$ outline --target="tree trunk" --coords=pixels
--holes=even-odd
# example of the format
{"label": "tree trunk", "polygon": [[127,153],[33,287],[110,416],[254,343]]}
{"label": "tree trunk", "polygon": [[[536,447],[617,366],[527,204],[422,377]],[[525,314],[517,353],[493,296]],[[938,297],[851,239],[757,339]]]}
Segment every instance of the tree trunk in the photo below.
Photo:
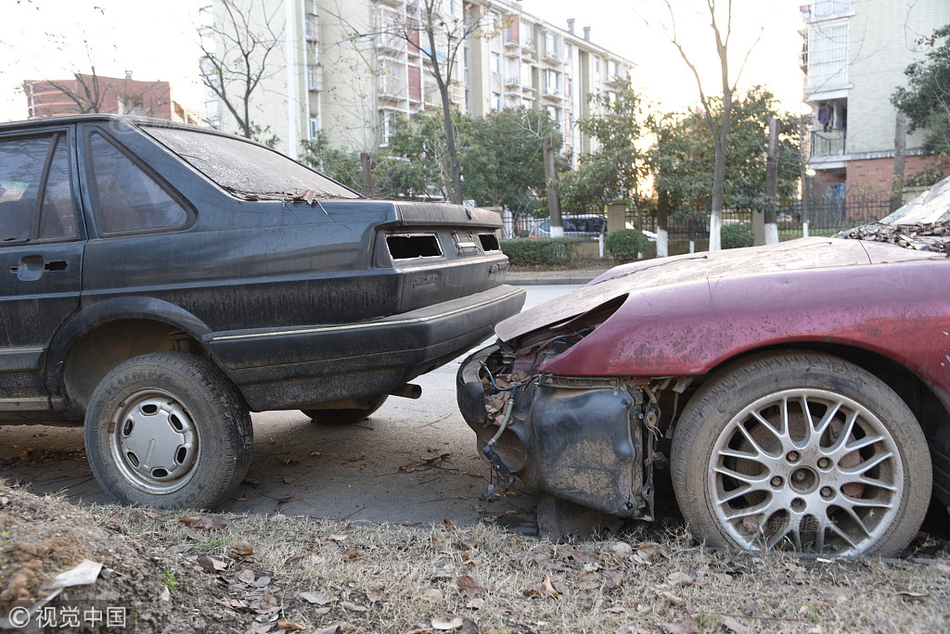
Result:
{"label": "tree trunk", "polygon": [[662,189],[658,191],[657,206],[657,236],[656,240],[657,250],[657,257],[665,257],[669,256],[668,237],[669,203],[668,193]]}
{"label": "tree trunk", "polygon": [[550,233],[551,237],[563,237],[563,227],[561,217],[556,185],[557,176],[556,165],[556,158],[552,138],[548,136],[543,138],[542,145],[544,159],[545,175],[547,183],[547,192],[549,209],[550,227]]}
{"label": "tree trunk", "polygon": [[894,211],[902,206],[903,196],[903,186],[905,170],[906,128],[907,128],[906,115],[903,113],[898,113],[896,117],[895,136],[895,147],[893,173],[890,203],[890,210]]}
{"label": "tree trunk", "polygon": [[769,123],[769,135],[766,170],[766,191],[769,203],[765,215],[765,244],[777,244],[779,240],[776,218],[776,207],[778,200],[777,192],[778,178],[778,133],[779,123],[777,118],[773,117]]}

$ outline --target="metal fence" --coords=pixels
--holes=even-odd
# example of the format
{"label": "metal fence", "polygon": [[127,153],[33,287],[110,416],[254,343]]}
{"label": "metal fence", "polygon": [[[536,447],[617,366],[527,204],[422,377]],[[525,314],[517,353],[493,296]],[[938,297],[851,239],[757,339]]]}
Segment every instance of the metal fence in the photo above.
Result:
{"label": "metal fence", "polygon": [[[790,239],[804,235],[804,222],[808,222],[809,235],[831,235],[839,231],[878,220],[890,213],[890,201],[886,199],[828,197],[810,201],[796,201],[776,207],[776,219],[781,239]],[[709,238],[709,217],[688,220],[678,219],[673,215],[668,224],[668,236],[670,240],[705,240]],[[521,217],[516,224],[507,218],[505,228],[505,237],[545,237],[549,235],[547,221],[529,217]],[[657,230],[655,214],[633,211],[627,215],[627,226],[653,232]],[[743,224],[751,227],[755,211],[728,209],[722,212],[723,225]],[[606,223],[593,223],[586,219],[586,224],[591,230],[585,232],[565,231],[565,235],[596,242],[601,232],[592,230]],[[573,216],[564,214],[565,227],[578,225],[569,221]],[[584,218],[589,219],[593,214],[584,214]]]}

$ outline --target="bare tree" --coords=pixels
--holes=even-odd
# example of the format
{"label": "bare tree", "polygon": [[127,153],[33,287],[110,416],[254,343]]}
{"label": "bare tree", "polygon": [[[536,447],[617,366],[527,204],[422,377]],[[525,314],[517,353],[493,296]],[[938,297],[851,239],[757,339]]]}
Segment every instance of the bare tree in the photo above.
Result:
{"label": "bare tree", "polygon": [[454,76],[464,44],[473,37],[484,36],[487,9],[474,3],[461,3],[468,15],[453,15],[446,9],[444,0],[421,0],[413,6],[417,9],[409,15],[396,17],[387,22],[379,23],[376,29],[365,33],[351,28],[354,38],[398,38],[409,46],[418,48],[426,60],[426,69],[434,79],[439,95],[446,150],[445,164],[446,172],[446,183],[450,200],[459,204],[462,200],[462,173],[458,146],[452,116],[453,107],[452,88],[455,81]]}
{"label": "bare tree", "polygon": [[667,10],[669,21],[665,27],[666,35],[690,70],[695,79],[708,130],[713,139],[715,151],[713,189],[711,196],[710,231],[709,251],[721,250],[722,209],[724,196],[725,171],[727,144],[732,113],[733,95],[743,68],[758,40],[749,48],[734,80],[730,80],[729,61],[729,47],[732,34],[733,0],[726,0],[725,24],[720,24],[723,18],[717,12],[717,0],[706,0],[706,7],[709,13],[710,25],[715,41],[716,52],[719,62],[720,85],[722,101],[721,113],[717,122],[698,69],[684,48],[684,44],[677,33],[674,12],[670,0],[664,0]]}
{"label": "bare tree", "polygon": [[[202,55],[202,82],[217,97],[234,119],[243,137],[252,138],[261,131],[253,124],[251,113],[252,96],[260,87],[261,82],[281,69],[267,60],[282,42],[283,28],[276,32],[273,27],[275,16],[280,7],[279,3],[272,3],[273,11],[267,12],[268,3],[247,2],[245,7],[234,0],[223,0],[215,5],[221,9],[215,13],[213,24],[200,27]],[[252,20],[251,13],[255,5],[261,7],[262,21]]]}

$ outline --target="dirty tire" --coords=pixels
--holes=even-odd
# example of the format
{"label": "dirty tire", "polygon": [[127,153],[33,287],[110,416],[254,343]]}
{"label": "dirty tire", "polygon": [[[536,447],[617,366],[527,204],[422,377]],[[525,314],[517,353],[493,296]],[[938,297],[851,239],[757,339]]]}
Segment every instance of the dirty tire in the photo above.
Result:
{"label": "dirty tire", "polygon": [[198,356],[177,352],[161,352],[136,357],[117,366],[101,381],[93,393],[86,412],[84,435],[88,461],[98,482],[119,503],[169,510],[188,508],[214,508],[231,496],[240,484],[250,464],[253,441],[253,432],[247,406],[235,386],[216,366]]}
{"label": "dirty tire", "polygon": [[352,424],[366,419],[381,407],[388,398],[388,394],[382,394],[355,400],[362,406],[351,408],[316,409],[300,410],[315,423],[325,425],[343,425]]}
{"label": "dirty tire", "polygon": [[771,549],[839,555],[897,556],[913,538],[926,513],[932,486],[931,457],[919,423],[907,406],[885,383],[853,364],[831,356],[804,352],[755,357],[716,375],[691,399],[674,432],[670,469],[678,504],[695,537],[710,546],[755,550]]}

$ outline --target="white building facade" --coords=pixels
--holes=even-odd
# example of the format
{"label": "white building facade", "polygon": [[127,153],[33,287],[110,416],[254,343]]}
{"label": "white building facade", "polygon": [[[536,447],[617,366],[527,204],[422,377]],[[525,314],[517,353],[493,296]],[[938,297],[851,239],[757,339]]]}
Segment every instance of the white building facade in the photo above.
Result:
{"label": "white building facade", "polygon": [[[396,119],[420,111],[439,112],[441,102],[427,54],[427,36],[413,27],[422,26],[419,0],[229,0],[255,24],[266,19],[269,32],[278,34],[280,42],[268,59],[268,69],[252,99],[251,120],[278,138],[277,149],[298,157],[302,141],[313,139],[321,130],[333,146],[368,153],[385,146]],[[575,34],[573,19],[562,29],[523,12],[517,2],[477,0],[441,0],[441,20],[459,29],[443,28],[436,47],[441,66],[451,58],[452,42],[445,40],[448,32],[472,31],[456,49],[450,84],[451,102],[462,112],[477,117],[506,108],[545,109],[562,129],[565,153],[574,156],[592,149],[575,124],[590,111],[589,93],[615,91],[617,78],[629,77],[633,63],[591,42],[589,28]],[[212,6],[216,27],[207,32],[218,38],[225,23],[222,0],[215,0]],[[226,130],[236,129],[225,107],[211,103],[208,112],[219,112],[219,126]]]}
{"label": "white building facade", "polygon": [[[819,194],[846,198],[882,196],[890,190],[893,174],[897,112],[890,97],[898,86],[906,86],[905,68],[914,61],[924,61],[928,48],[925,39],[950,22],[950,0],[814,0],[802,8],[806,24],[803,63],[806,70],[805,101],[811,105],[816,116],[811,136],[809,166],[815,173],[815,184]],[[923,157],[921,149],[925,135],[922,130],[906,137],[906,176],[935,166],[933,157]]]}

